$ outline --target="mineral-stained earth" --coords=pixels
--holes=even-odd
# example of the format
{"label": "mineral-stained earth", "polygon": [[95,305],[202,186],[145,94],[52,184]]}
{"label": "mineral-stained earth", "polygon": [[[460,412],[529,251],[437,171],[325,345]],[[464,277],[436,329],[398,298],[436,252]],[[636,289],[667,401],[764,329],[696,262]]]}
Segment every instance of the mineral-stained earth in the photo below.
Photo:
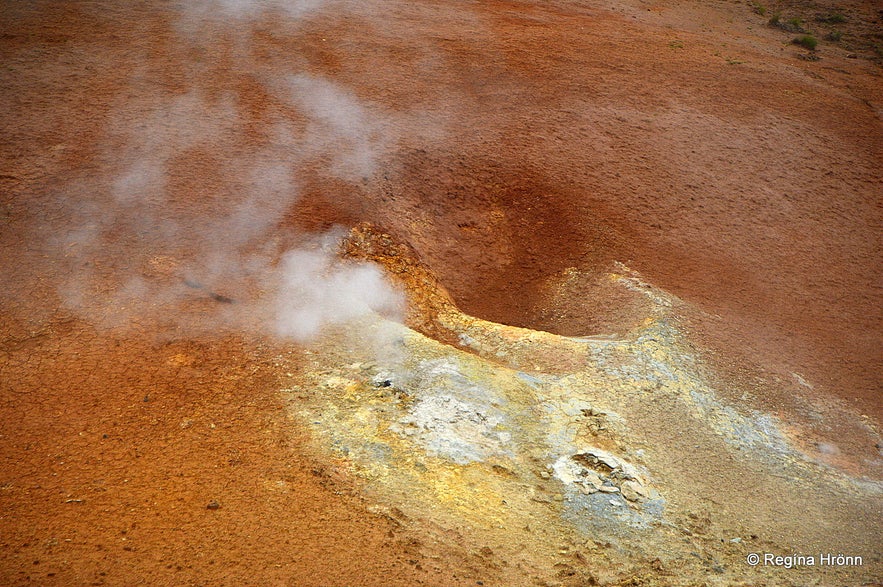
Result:
{"label": "mineral-stained earth", "polygon": [[883,585],[883,369],[880,362],[883,309],[883,15],[877,2],[687,2],[243,0],[96,2],[0,2],[0,581],[3,585],[580,586]]}

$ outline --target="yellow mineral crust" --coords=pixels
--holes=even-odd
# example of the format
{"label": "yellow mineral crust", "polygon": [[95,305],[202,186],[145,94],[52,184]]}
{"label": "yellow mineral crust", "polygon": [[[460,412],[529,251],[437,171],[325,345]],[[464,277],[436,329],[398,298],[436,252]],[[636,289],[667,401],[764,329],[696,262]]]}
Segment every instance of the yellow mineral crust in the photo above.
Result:
{"label": "yellow mineral crust", "polygon": [[[447,291],[410,248],[370,225],[358,225],[342,243],[345,258],[378,263],[405,289],[409,304],[405,326],[374,316],[329,332],[316,346],[314,363],[303,377],[309,401],[296,403],[299,416],[312,428],[316,450],[347,462],[354,481],[377,508],[392,508],[424,526],[454,532],[461,543],[479,548],[489,543],[516,568],[529,568],[537,576],[553,577],[575,550],[592,551],[586,566],[597,576],[617,577],[609,568],[649,568],[658,563],[679,570],[683,585],[708,574],[708,561],[717,561],[715,575],[721,585],[739,574],[747,549],[799,548],[809,551],[824,548],[813,531],[796,517],[776,515],[781,508],[804,512],[808,521],[852,529],[838,547],[866,553],[883,500],[880,483],[851,477],[816,462],[790,444],[775,417],[723,402],[678,320],[679,301],[621,265],[607,279],[647,296],[649,313],[623,336],[568,337],[498,324],[460,313]],[[784,584],[799,584],[809,578],[797,569]],[[656,573],[649,584],[682,584]]]}

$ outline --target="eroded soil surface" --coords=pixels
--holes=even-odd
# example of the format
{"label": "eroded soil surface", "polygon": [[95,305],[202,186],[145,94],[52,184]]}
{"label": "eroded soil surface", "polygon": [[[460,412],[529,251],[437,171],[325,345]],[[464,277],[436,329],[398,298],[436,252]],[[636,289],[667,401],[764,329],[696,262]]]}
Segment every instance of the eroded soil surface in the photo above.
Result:
{"label": "eroded soil surface", "polygon": [[[0,12],[0,581],[4,584],[347,585],[684,584],[876,584],[881,581],[881,285],[883,113],[878,3],[618,2],[328,2],[2,2]],[[319,268],[293,285],[333,327],[327,338],[313,332],[309,319],[280,316],[276,297],[291,286],[290,250],[320,264],[336,255],[340,238],[368,222],[400,256],[373,255],[410,300],[403,346],[419,358],[471,365],[471,380],[542,395],[569,382],[586,393],[619,379],[592,366],[608,343],[639,357],[658,323],[677,331],[670,348],[702,364],[702,384],[714,389],[714,407],[682,430],[668,430],[665,409],[642,411],[644,388],[596,398],[625,412],[642,433],[606,442],[605,449],[648,455],[648,478],[668,501],[671,544],[663,531],[621,550],[577,522],[550,522],[581,496],[539,465],[486,463],[426,484],[462,489],[462,517],[434,508],[431,491],[395,502],[396,491],[418,486],[381,481],[404,465],[393,459],[381,475],[328,441],[357,442],[303,416],[336,407],[343,423],[357,416],[334,403],[389,387],[371,338],[354,338],[335,320],[353,305],[337,289],[378,292],[371,308],[395,322],[398,310],[373,273]],[[753,460],[702,427],[713,411],[730,425],[749,413],[767,417],[801,465],[751,473]],[[740,563],[751,550],[790,554],[809,547],[865,557],[863,566],[820,573],[751,568]],[[546,530],[502,532],[473,513],[498,491],[515,491],[535,472],[536,501],[516,493]],[[802,33],[819,37],[815,52],[790,42]],[[578,410],[597,430],[609,424]],[[684,469],[683,458],[714,464]]]}

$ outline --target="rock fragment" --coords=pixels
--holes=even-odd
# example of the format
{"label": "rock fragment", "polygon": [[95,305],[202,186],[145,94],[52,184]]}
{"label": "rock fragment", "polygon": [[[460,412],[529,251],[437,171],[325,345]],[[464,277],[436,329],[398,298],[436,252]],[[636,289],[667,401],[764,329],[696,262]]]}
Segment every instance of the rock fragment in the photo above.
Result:
{"label": "rock fragment", "polygon": [[627,480],[622,483],[620,488],[623,497],[629,501],[636,502],[641,502],[646,501],[649,497],[649,492],[643,485],[636,481],[632,480]]}

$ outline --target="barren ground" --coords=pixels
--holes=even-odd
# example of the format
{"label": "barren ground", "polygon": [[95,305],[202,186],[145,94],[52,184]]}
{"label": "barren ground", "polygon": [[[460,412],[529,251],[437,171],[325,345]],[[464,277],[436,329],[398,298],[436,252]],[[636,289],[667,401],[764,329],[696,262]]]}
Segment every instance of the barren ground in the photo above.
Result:
{"label": "barren ground", "polygon": [[[312,358],[310,346],[274,335],[260,300],[268,288],[250,259],[276,264],[282,251],[329,229],[370,222],[412,248],[464,313],[489,321],[570,336],[628,333],[644,317],[639,303],[601,278],[620,262],[689,305],[680,318],[727,400],[780,419],[791,441],[810,457],[856,479],[883,479],[878,431],[881,419],[881,246],[883,131],[879,3],[783,2],[759,12],[740,2],[628,2],[345,2],[274,4],[264,11],[233,3],[113,2],[1,2],[0,11],[0,583],[11,585],[150,584],[187,585],[501,585],[506,561],[495,560],[466,534],[408,523],[377,510],[344,464],[317,451],[281,390]],[[821,39],[815,53],[789,43],[796,34],[766,25],[776,9]],[[867,504],[869,524],[850,544],[880,544],[879,501]],[[854,584],[874,584],[882,578],[879,545],[871,551]],[[637,566],[629,584],[667,584],[663,572]],[[812,531],[819,545],[851,530],[821,525]],[[843,14],[841,41],[825,40],[834,28],[830,15]],[[797,507],[776,515],[810,527]]]}

